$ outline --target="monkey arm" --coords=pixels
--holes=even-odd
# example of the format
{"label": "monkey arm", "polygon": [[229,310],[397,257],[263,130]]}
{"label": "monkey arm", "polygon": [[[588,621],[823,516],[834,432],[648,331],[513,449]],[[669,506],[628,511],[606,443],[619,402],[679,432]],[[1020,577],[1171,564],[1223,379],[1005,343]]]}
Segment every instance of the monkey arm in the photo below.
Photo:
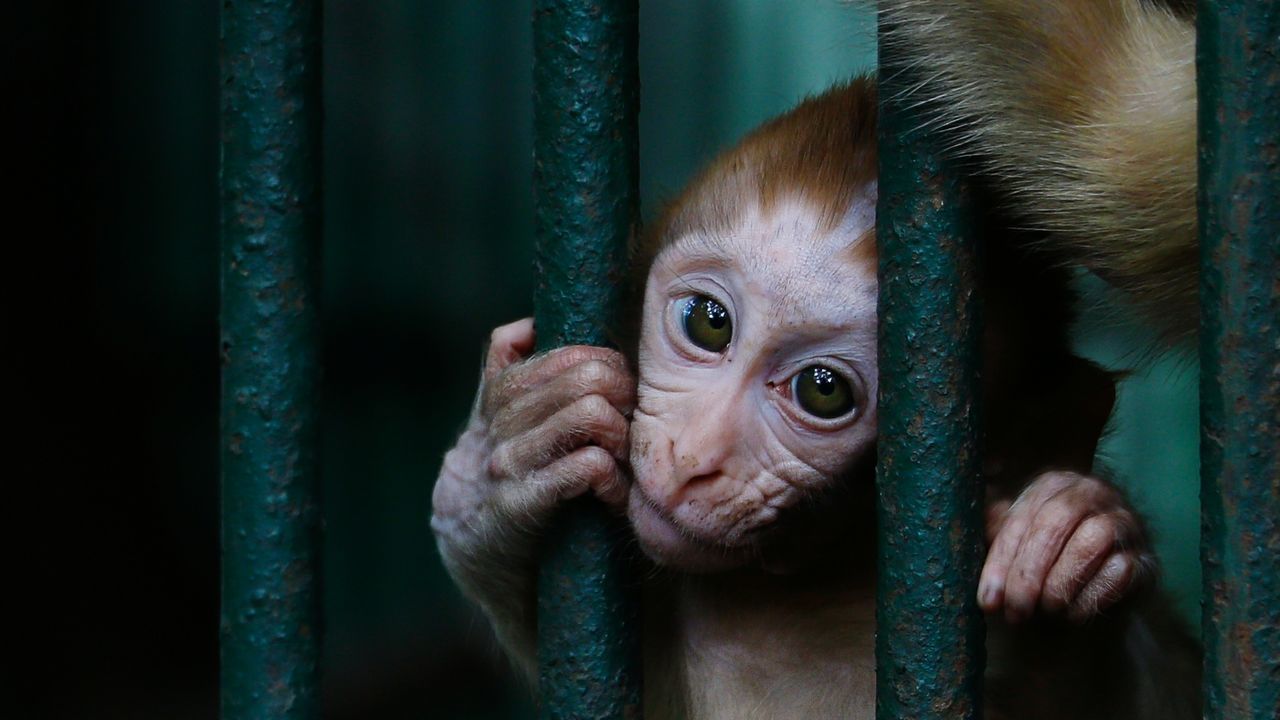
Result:
{"label": "monkey arm", "polygon": [[[1140,517],[1119,488],[1093,472],[1096,449],[1114,405],[1116,375],[1070,352],[1064,335],[1044,332],[1042,317],[1053,317],[1053,305],[1068,299],[1056,293],[1016,285],[995,290],[989,295],[986,405],[987,557],[979,585],[979,604],[988,612],[1002,612],[1011,623],[1026,619],[1038,611],[1081,622],[1153,583],[1158,565]],[[1004,277],[1023,265],[996,265],[995,269]],[[1053,275],[1030,274],[1044,285]]]}
{"label": "monkey arm", "polygon": [[535,342],[531,318],[494,330],[477,398],[467,427],[454,448],[447,453],[433,493],[432,525],[445,566],[463,591],[490,618],[498,639],[527,678],[536,677],[535,608],[536,547],[542,529],[560,502],[590,491],[614,508],[625,507],[628,483],[620,467],[629,453],[627,415],[634,404],[634,380],[622,355],[606,348],[574,346],[530,357]]}
{"label": "monkey arm", "polygon": [[1196,152],[1196,101],[1193,22],[1150,0],[885,0],[880,5],[892,27],[885,41],[918,68],[918,96],[938,113],[933,121],[953,134],[962,153],[977,157],[1022,221],[1048,232],[1047,243],[1125,292],[1174,336],[1194,334],[1197,319]]}

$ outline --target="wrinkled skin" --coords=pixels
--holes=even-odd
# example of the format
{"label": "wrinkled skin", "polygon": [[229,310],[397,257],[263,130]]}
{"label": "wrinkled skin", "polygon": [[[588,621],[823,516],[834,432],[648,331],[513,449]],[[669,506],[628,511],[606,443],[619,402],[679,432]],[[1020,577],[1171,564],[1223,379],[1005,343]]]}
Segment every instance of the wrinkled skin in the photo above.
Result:
{"label": "wrinkled skin", "polygon": [[[742,232],[728,238],[685,237],[657,257],[647,283],[639,352],[639,386],[631,458],[635,479],[627,512],[643,549],[658,562],[688,571],[726,569],[747,563],[759,554],[769,532],[790,509],[843,476],[855,460],[873,446],[876,426],[876,268],[846,260],[869,225],[870,207],[856,209],[848,226],[835,233],[818,233],[809,208],[796,202],[763,219],[758,213],[744,221]],[[848,381],[855,402],[852,413],[827,421],[805,412],[796,402],[792,379],[801,369],[818,363],[836,370]],[[711,352],[691,342],[681,323],[681,302],[698,295],[716,299],[732,317],[733,339],[722,352]],[[793,247],[781,246],[774,240],[781,232],[798,240]],[[725,262],[726,258],[753,258],[749,263]]]}
{"label": "wrinkled skin", "polygon": [[[435,490],[433,524],[445,559],[465,589],[494,615],[495,598],[484,597],[494,563],[513,568],[513,577],[533,572],[528,545],[560,501],[588,492],[627,514],[642,550],[658,564],[687,573],[760,566],[775,573],[803,563],[803,557],[770,558],[770,544],[793,508],[817,501],[863,455],[873,450],[876,432],[876,288],[874,253],[860,252],[873,224],[873,187],[836,230],[823,232],[802,201],[750,214],[731,237],[682,237],[656,257],[646,286],[636,379],[618,351],[573,346],[534,356],[534,325],[528,319],[498,328],[492,334],[479,395],[468,429],[447,457]],[[1067,472],[1050,472],[1033,479],[1016,499],[992,498],[988,508],[990,550],[979,588],[980,606],[1015,623],[1039,612],[1086,620],[1148,578],[1153,565],[1139,522],[1118,491],[1099,478]],[[832,368],[848,381],[856,401],[854,411],[837,419],[815,418],[797,404],[791,381],[798,371],[816,363]],[[729,311],[733,341],[719,353],[692,344],[682,325],[681,302],[696,296],[712,297]],[[527,622],[527,606],[514,617],[494,617],[502,633],[501,625]],[[531,594],[528,588],[503,586],[502,593]]]}

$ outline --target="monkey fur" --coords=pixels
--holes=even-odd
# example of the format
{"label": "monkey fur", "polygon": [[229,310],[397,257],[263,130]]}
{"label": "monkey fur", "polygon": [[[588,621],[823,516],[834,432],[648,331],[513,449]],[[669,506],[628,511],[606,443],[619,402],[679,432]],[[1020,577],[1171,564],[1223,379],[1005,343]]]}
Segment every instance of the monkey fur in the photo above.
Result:
{"label": "monkey fur", "polygon": [[[644,563],[645,717],[715,719],[873,717],[875,700],[873,503],[877,369],[875,365],[875,93],[870,81],[859,80],[808,101],[757,130],[710,165],[647,229],[636,249],[640,325],[631,356],[603,348],[568,347],[533,356],[534,327],[528,319],[494,330],[471,422],[445,461],[434,492],[432,524],[446,568],[491,620],[500,641],[527,677],[535,676],[535,586],[538,538],[563,499],[589,492],[628,518]],[[989,613],[986,718],[1188,720],[1199,715],[1197,650],[1152,588],[1154,562],[1140,519],[1115,487],[1091,474],[1094,450],[1114,397],[1113,378],[1069,352],[1065,329],[1070,313],[1064,270],[1025,250],[1025,240],[993,217],[988,234],[985,394],[989,553],[979,588],[979,602]],[[795,379],[816,364],[839,372],[856,404],[830,420],[803,412]],[[690,307],[714,297],[732,320],[733,340],[707,348],[691,344]]]}
{"label": "monkey fur", "polygon": [[1134,306],[1174,341],[1194,335],[1198,320],[1197,266],[1195,30],[1190,2],[1160,3],[1149,0],[882,0],[878,7],[889,28],[884,36],[885,49],[902,57],[917,79],[907,100],[921,103],[933,123],[947,132],[959,156],[976,160],[1019,223],[1044,231],[1042,243],[1091,270],[1132,299]]}

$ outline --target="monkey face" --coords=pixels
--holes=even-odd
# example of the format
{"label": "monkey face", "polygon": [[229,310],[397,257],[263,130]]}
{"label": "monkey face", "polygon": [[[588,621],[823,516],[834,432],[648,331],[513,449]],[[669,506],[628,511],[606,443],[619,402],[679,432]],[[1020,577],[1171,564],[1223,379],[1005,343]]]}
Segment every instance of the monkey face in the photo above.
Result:
{"label": "monkey face", "polygon": [[655,561],[687,571],[727,569],[755,561],[806,499],[829,489],[874,442],[876,430],[876,284],[873,230],[874,189],[868,190],[833,229],[823,227],[818,209],[799,199],[748,209],[729,231],[712,235],[696,232],[676,239],[657,256],[647,279],[638,360],[638,401],[631,430],[631,462],[635,477],[627,510],[641,546]]}

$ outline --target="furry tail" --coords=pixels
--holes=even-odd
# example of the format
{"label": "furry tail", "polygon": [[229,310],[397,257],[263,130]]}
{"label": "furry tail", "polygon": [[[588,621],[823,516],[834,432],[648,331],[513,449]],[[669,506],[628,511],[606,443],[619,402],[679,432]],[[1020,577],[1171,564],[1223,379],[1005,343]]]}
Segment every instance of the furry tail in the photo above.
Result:
{"label": "furry tail", "polygon": [[943,110],[937,121],[950,124],[961,152],[979,159],[1008,199],[1016,215],[1047,234],[1049,244],[1125,292],[1172,336],[1193,335],[1197,324],[1196,109],[1193,21],[1145,0],[884,0],[879,4],[891,29],[885,41],[911,59],[921,83],[912,99]]}

